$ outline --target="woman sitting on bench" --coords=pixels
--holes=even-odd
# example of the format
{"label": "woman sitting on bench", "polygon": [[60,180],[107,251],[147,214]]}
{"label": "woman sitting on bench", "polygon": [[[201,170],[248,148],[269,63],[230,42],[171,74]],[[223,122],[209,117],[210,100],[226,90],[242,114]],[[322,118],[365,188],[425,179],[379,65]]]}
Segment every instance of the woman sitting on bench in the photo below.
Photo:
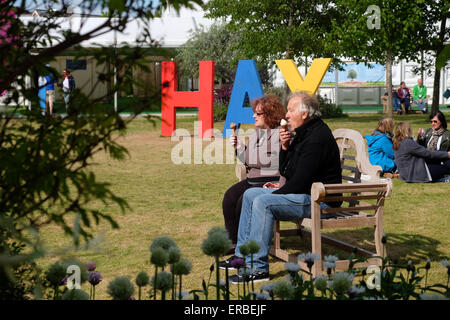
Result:
{"label": "woman sitting on bench", "polygon": [[246,146],[234,135],[230,138],[230,142],[236,150],[236,153],[241,162],[245,164],[248,173],[246,179],[235,184],[228,189],[225,193],[222,204],[225,226],[229,234],[230,239],[233,244],[233,248],[229,254],[234,254],[234,248],[237,242],[237,235],[241,211],[243,194],[247,189],[255,187],[261,187],[268,182],[278,182],[280,175],[278,169],[278,159],[280,146],[279,141],[279,124],[285,113],[285,109],[278,97],[271,95],[266,95],[251,101],[251,105],[254,112],[255,125],[256,131],[250,136],[248,146]]}

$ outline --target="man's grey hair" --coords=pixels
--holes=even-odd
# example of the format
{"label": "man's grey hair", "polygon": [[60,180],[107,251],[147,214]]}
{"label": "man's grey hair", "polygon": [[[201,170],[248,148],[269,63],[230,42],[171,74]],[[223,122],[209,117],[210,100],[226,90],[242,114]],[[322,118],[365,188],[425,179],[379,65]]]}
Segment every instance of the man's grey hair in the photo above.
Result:
{"label": "man's grey hair", "polygon": [[321,115],[320,109],[320,105],[318,100],[315,96],[303,91],[297,91],[299,92],[294,92],[289,95],[289,101],[293,98],[299,98],[297,107],[299,113],[306,112],[308,112],[308,117],[311,119],[315,118],[319,118]]}

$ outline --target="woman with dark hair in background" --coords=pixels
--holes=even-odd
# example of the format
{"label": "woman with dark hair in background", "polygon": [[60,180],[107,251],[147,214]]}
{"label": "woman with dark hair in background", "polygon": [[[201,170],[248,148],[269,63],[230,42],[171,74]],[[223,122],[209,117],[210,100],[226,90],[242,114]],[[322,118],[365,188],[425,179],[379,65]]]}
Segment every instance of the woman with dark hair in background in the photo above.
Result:
{"label": "woman with dark hair in background", "polygon": [[439,150],[450,151],[450,132],[447,128],[447,123],[446,119],[444,115],[441,111],[435,111],[430,114],[430,121],[432,127],[425,130],[425,132],[421,127],[418,132],[417,142],[421,145],[425,147],[430,150]]}

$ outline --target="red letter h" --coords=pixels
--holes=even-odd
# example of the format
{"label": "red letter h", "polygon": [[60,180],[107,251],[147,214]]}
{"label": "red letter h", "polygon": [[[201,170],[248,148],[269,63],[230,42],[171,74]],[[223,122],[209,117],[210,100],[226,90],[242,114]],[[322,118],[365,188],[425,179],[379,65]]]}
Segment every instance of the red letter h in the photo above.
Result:
{"label": "red letter h", "polygon": [[210,137],[212,133],[214,118],[214,61],[199,61],[199,91],[189,92],[191,91],[176,91],[177,83],[176,63],[172,61],[164,61],[162,64],[162,95],[161,99],[162,103],[161,108],[161,136],[171,136],[176,128],[176,107],[198,107],[198,115],[200,123],[198,137],[207,137],[205,133]]}

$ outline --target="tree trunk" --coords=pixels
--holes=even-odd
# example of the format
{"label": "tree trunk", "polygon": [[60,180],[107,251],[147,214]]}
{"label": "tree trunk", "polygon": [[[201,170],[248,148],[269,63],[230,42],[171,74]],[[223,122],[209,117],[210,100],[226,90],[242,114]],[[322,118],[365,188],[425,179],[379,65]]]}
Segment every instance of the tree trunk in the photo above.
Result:
{"label": "tree trunk", "polygon": [[[436,68],[436,65],[435,68],[434,81],[433,88],[433,98],[432,103],[431,112],[439,111],[439,107],[440,85],[440,77],[441,71]],[[446,28],[446,22],[447,18],[445,17],[441,20],[439,38],[439,42],[438,46],[435,51],[435,55],[436,59],[444,47],[445,34]]]}
{"label": "tree trunk", "polygon": [[439,105],[440,85],[440,80],[441,70],[438,70],[436,67],[435,70],[433,87],[433,97],[431,109],[431,112],[439,111]]}
{"label": "tree trunk", "polygon": [[386,87],[388,95],[387,106],[387,113],[386,111],[387,116],[388,116],[392,117],[393,111],[393,106],[392,101],[393,103],[392,86],[392,53],[389,49],[386,52]]}

